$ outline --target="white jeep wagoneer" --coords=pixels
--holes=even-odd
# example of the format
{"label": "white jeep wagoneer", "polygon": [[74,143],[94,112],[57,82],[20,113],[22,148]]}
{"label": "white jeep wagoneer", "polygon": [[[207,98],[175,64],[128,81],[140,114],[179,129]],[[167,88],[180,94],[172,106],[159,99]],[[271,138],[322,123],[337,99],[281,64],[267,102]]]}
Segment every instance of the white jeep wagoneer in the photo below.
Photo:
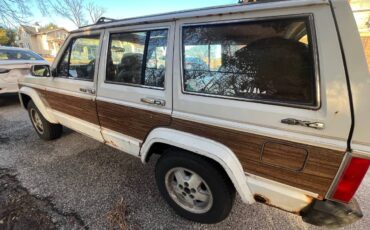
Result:
{"label": "white jeep wagoneer", "polygon": [[63,125],[129,154],[139,157],[144,164],[155,154],[160,155],[155,171],[156,182],[163,197],[178,214],[191,220],[206,223],[214,223],[224,220],[231,210],[236,192],[246,204],[259,202],[300,215],[308,223],[329,227],[349,225],[363,216],[360,207],[353,197],[369,167],[370,160],[370,79],[355,21],[349,5],[346,0],[284,0],[216,7],[121,20],[101,19],[96,24],[73,31],[66,41],[52,66],[34,65],[27,76],[20,80],[20,98],[24,107],[28,110],[33,125],[38,135],[47,141],[61,136]]}

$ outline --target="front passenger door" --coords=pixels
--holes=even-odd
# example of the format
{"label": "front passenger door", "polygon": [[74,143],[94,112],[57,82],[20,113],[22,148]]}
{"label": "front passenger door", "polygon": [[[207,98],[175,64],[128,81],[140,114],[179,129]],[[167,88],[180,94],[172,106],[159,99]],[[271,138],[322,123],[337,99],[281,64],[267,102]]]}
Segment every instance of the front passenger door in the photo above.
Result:
{"label": "front passenger door", "polygon": [[87,35],[72,35],[65,44],[55,61],[52,68],[52,73],[53,77],[46,82],[47,87],[45,93],[45,98],[52,112],[61,124],[101,141],[103,141],[100,131],[99,121],[97,115],[95,97],[96,99],[96,89],[97,69],[99,61],[101,45],[101,38],[102,34],[98,31],[93,34]]}

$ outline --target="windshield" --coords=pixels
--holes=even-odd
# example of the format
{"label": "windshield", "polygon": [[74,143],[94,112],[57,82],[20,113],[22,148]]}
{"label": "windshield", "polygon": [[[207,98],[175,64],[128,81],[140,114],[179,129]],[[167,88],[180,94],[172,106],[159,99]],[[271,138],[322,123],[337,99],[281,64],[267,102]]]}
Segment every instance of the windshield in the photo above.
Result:
{"label": "windshield", "polygon": [[0,60],[43,60],[43,58],[37,54],[30,51],[24,50],[14,50],[0,49]]}

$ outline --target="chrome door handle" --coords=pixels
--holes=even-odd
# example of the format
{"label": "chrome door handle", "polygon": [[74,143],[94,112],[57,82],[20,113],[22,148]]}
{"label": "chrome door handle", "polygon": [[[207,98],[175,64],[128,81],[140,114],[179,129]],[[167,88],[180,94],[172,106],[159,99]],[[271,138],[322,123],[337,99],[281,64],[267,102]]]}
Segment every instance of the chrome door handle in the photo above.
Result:
{"label": "chrome door handle", "polygon": [[152,98],[141,98],[141,102],[148,104],[158,105],[159,106],[165,106],[165,100],[158,99]]}
{"label": "chrome door handle", "polygon": [[321,122],[318,122],[304,121],[292,118],[289,118],[281,120],[281,123],[291,125],[297,125],[301,126],[306,127],[317,129],[321,129],[320,130],[325,128],[325,124]]}
{"label": "chrome door handle", "polygon": [[95,92],[95,89],[87,89],[87,91],[91,94],[95,94],[96,90]]}
{"label": "chrome door handle", "polygon": [[85,88],[80,88],[79,90],[82,92],[87,93],[87,89]]}

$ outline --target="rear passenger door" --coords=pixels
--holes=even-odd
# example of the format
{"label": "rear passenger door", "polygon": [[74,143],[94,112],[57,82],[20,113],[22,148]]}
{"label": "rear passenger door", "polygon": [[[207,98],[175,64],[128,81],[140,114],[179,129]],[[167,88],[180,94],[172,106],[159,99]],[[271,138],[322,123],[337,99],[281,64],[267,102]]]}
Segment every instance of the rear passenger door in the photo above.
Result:
{"label": "rear passenger door", "polygon": [[98,83],[97,111],[102,129],[102,133],[107,144],[134,155],[138,154],[140,145],[148,133],[155,127],[169,125],[171,116],[172,106],[171,86],[172,84],[172,49],[174,37],[173,30],[174,24],[170,22],[166,23],[147,25],[133,26],[118,28],[107,29],[105,33],[105,42],[103,51],[104,61],[101,65]]}
{"label": "rear passenger door", "polygon": [[[325,2],[299,6],[299,0],[293,8],[288,1],[278,10],[274,9],[274,4],[258,4],[238,7],[246,9],[245,13],[178,20],[176,31],[176,45],[174,77],[174,105],[172,127],[216,140],[228,146],[239,159],[246,173],[270,179],[302,189],[321,198],[326,196],[335,177],[346,150],[346,143],[351,124],[350,108],[345,75],[341,58],[340,48],[330,7]],[[252,11],[261,6],[264,10]]]}

